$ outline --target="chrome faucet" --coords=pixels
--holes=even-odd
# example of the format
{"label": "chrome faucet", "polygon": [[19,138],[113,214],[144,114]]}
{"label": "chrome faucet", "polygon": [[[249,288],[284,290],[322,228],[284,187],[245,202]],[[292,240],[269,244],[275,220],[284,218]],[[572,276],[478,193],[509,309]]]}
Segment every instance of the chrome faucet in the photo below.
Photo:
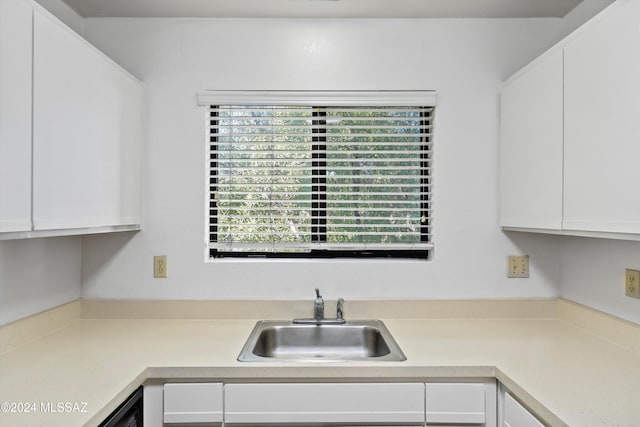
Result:
{"label": "chrome faucet", "polygon": [[324,319],[324,301],[321,295],[320,294],[319,287],[315,289],[316,294],[316,298],[314,304],[314,318],[319,321]]}
{"label": "chrome faucet", "polygon": [[346,322],[343,316],[343,311],[344,299],[340,297],[337,301],[337,313],[336,318],[324,318],[324,301],[318,288],[315,289],[316,294],[316,298],[314,302],[314,311],[313,318],[305,318],[293,319],[293,324],[303,324],[326,325],[334,325],[345,324]]}

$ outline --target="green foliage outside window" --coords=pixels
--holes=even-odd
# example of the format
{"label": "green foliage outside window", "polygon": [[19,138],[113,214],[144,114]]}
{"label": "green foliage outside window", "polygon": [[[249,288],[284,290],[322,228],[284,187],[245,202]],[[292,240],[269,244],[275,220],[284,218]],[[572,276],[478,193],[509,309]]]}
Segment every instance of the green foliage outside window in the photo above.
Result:
{"label": "green foliage outside window", "polygon": [[[424,196],[429,183],[429,142],[424,130],[430,123],[423,109],[416,107],[377,108],[373,107],[343,108],[238,106],[217,107],[215,149],[216,166],[212,172],[216,180],[215,195],[217,242],[238,243],[256,243],[260,251],[268,251],[268,243],[277,251],[307,250],[295,244],[317,241],[329,244],[359,244],[418,243],[424,240],[425,215],[429,200]],[[247,250],[247,246],[239,245],[240,250]],[[312,238],[321,231],[321,238]]]}

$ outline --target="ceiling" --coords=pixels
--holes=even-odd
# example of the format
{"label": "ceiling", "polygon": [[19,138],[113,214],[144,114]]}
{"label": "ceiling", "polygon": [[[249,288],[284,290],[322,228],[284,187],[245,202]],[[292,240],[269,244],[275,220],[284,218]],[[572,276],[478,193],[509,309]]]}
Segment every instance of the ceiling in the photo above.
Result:
{"label": "ceiling", "polygon": [[482,17],[495,18],[526,17],[563,17],[583,0],[63,0],[83,17],[226,17],[291,18],[476,18]]}

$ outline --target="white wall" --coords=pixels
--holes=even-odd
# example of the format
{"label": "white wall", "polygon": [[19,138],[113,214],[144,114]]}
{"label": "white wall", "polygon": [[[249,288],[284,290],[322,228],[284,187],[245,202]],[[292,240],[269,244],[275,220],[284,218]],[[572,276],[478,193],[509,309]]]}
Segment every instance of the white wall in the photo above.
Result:
{"label": "white wall", "polygon": [[640,242],[582,238],[565,238],[562,244],[562,272],[561,293],[563,297],[634,322],[640,324],[640,300],[625,297],[624,277],[626,268],[640,270]]}
{"label": "white wall", "polygon": [[[93,298],[208,299],[243,298],[295,299],[311,297],[315,286],[320,286],[328,298],[456,298],[557,297],[560,277],[560,240],[549,236],[501,233],[498,226],[497,167],[498,93],[503,80],[559,39],[560,19],[507,20],[265,20],[87,19],[84,30],[89,39],[145,82],[147,93],[147,130],[144,231],[134,236],[90,236],[83,239],[83,296]],[[205,89],[436,89],[439,94],[435,130],[435,255],[433,261],[276,261],[254,260],[204,262],[206,110],[195,105],[195,93]],[[507,254],[530,254],[532,271],[530,279],[505,279]],[[167,254],[169,279],[152,279],[152,255]]]}
{"label": "white wall", "polygon": [[[367,298],[493,298],[519,296],[561,296],[639,323],[638,302],[624,297],[622,280],[624,268],[640,268],[640,243],[498,232],[497,223],[496,167],[497,93],[500,82],[554,42],[609,4],[611,0],[586,0],[563,20],[447,20],[345,21],[166,20],[88,19],[88,38],[147,82],[149,127],[145,201],[147,221],[144,232],[84,237],[83,266],[84,296],[95,298],[282,298],[309,298],[313,286],[321,286],[328,297]],[[204,89],[437,89],[440,94],[436,133],[436,254],[433,262],[265,261],[203,262],[205,112],[194,105],[194,93]],[[0,242],[0,325],[74,299],[81,295],[81,238],[71,237]],[[532,277],[527,280],[504,280],[504,256],[524,252],[532,257]],[[57,0],[40,1],[77,31],[82,32],[85,22]],[[169,254],[169,280],[151,279],[151,255]]]}
{"label": "white wall", "polygon": [[[309,298],[313,286],[321,286],[328,297],[367,298],[488,298],[522,296],[561,296],[639,323],[638,301],[624,297],[623,268],[640,269],[640,243],[498,232],[497,224],[496,166],[497,92],[501,81],[540,52],[606,6],[612,0],[586,0],[563,20],[310,21],[88,19],[88,37],[148,83],[149,136],[146,172],[146,223],[144,232],[84,237],[83,266],[84,296],[95,298]],[[440,94],[436,133],[436,255],[433,262],[263,261],[203,262],[205,111],[194,106],[194,93],[204,89],[437,89]],[[71,237],[0,242],[0,325],[74,299],[81,295],[81,238]],[[532,262],[532,277],[527,280],[504,280],[504,256],[528,252]],[[40,1],[80,33],[85,22],[57,0]],[[169,254],[169,280],[151,279],[151,255]]]}
{"label": "white wall", "polygon": [[0,241],[0,325],[19,319],[79,298],[81,293],[81,239],[77,237],[65,237],[7,241]]}

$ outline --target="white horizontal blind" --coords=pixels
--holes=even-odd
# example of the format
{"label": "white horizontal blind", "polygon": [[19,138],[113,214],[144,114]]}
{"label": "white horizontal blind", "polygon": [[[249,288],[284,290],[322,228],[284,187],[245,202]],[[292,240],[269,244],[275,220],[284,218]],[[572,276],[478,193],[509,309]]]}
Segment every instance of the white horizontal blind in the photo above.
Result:
{"label": "white horizontal blind", "polygon": [[406,106],[355,106],[325,107],[297,105],[215,105],[210,107],[210,247],[214,256],[218,253],[293,253],[356,251],[424,251],[431,249],[431,137],[433,107]]}

